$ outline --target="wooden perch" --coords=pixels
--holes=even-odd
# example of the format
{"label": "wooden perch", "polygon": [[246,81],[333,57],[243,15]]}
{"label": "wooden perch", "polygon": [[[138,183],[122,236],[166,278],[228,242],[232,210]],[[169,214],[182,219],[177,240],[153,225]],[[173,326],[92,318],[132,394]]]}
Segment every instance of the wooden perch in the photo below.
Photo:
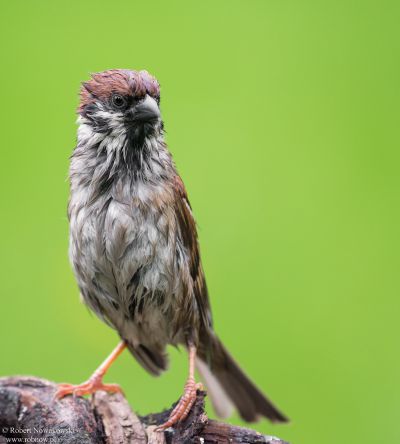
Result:
{"label": "wooden perch", "polygon": [[0,444],[15,442],[74,444],[171,444],[179,443],[197,444],[254,444],[288,444],[277,438],[263,435],[252,430],[223,423],[209,419],[204,410],[204,402],[205,392],[198,392],[197,400],[186,420],[163,433],[155,431],[155,426],[165,421],[171,410],[138,418],[132,411],[126,399],[120,394],[108,394],[104,392],[97,392],[92,399],[68,396],[60,401],[54,401],[56,385],[48,381],[32,377],[0,378]]}

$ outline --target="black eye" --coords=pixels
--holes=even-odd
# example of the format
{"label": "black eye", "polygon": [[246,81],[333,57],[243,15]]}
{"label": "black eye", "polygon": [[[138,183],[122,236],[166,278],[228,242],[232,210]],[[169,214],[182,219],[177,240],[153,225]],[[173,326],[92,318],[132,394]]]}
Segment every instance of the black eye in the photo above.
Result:
{"label": "black eye", "polygon": [[126,99],[122,96],[118,94],[114,94],[111,99],[112,103],[113,106],[118,109],[121,109],[125,107],[127,103]]}

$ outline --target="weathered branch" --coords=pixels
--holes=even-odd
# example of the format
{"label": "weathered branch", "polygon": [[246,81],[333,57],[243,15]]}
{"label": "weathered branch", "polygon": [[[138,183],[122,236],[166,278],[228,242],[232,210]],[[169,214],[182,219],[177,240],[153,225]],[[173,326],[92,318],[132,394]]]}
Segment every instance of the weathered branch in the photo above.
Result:
{"label": "weathered branch", "polygon": [[184,443],[223,444],[228,443],[267,444],[286,444],[277,438],[266,436],[249,429],[230,425],[208,419],[204,411],[204,392],[198,392],[197,400],[187,419],[174,428],[162,433],[155,431],[156,426],[165,421],[169,414],[170,410],[140,418],[134,414],[122,394],[108,394],[100,391],[90,400],[85,398],[68,396],[60,401],[54,401],[56,385],[48,381],[31,377],[11,377],[9,378],[0,378],[0,443],[13,442],[32,442],[67,444],[165,444]]}

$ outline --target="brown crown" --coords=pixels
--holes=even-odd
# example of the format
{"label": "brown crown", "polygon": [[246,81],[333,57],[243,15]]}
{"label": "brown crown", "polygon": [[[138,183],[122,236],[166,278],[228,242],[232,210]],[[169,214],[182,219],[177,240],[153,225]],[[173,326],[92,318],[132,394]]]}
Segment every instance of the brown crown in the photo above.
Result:
{"label": "brown crown", "polygon": [[159,85],[156,79],[145,70],[139,71],[118,69],[114,70],[109,70],[98,73],[94,73],[89,81],[82,83],[80,94],[80,104],[77,112],[82,112],[86,105],[90,104],[98,99],[106,101],[110,98],[112,94],[117,93],[124,95],[131,95],[137,98],[143,97],[148,94],[154,97],[159,96]]}

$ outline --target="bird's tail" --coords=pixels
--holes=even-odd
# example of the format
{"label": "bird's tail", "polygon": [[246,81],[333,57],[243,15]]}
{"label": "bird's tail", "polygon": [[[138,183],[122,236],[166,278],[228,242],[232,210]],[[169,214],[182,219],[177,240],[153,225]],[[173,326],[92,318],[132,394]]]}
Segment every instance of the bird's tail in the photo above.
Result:
{"label": "bird's tail", "polygon": [[287,422],[288,418],[281,412],[269,401],[246,375],[230,355],[221,342],[217,337],[213,337],[210,342],[211,353],[207,353],[200,347],[196,361],[196,366],[206,386],[215,410],[218,415],[222,417],[228,417],[232,412],[232,408],[236,407],[241,417],[248,422],[253,422],[258,420],[262,415],[274,422]]}

